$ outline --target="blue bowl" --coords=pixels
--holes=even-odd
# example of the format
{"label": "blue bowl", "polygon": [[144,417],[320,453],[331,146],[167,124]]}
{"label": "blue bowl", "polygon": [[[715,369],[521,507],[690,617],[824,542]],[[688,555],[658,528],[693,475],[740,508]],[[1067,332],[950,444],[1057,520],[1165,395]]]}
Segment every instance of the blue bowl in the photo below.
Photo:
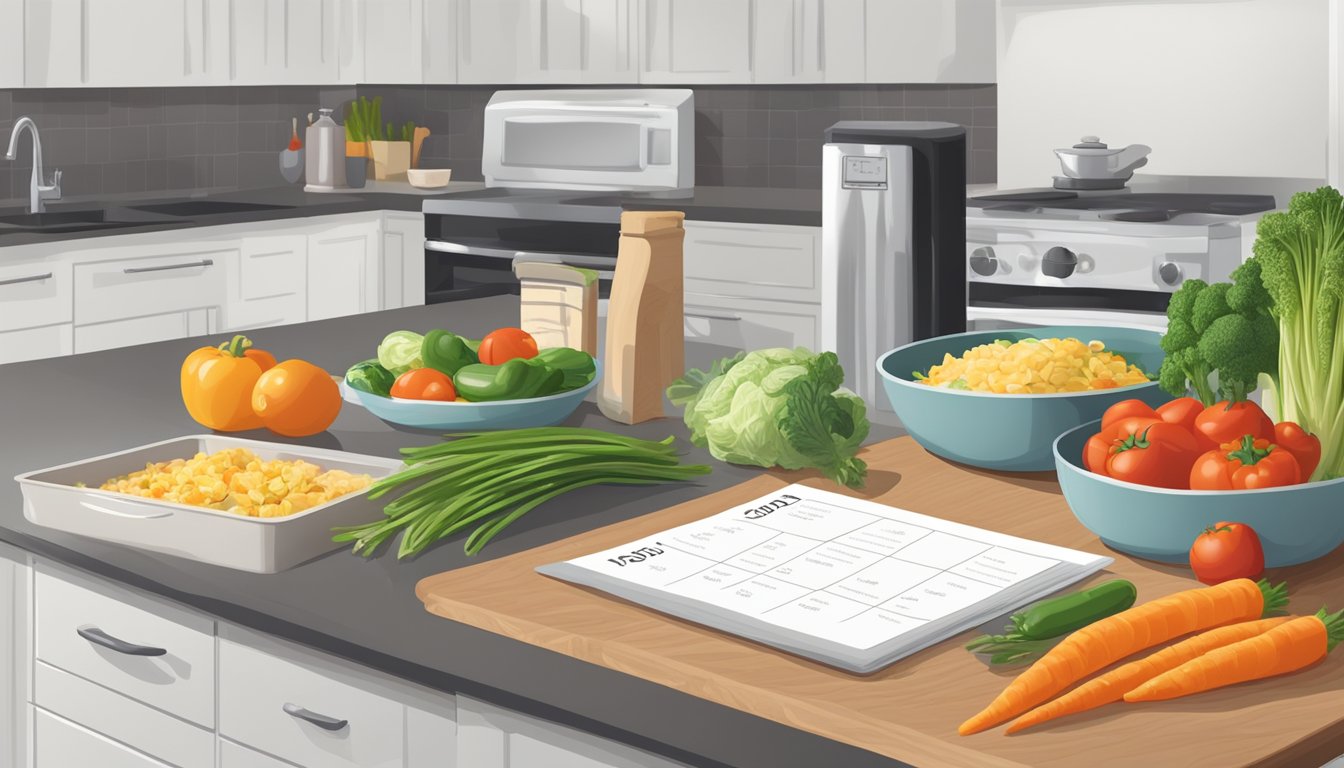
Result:
{"label": "blue bowl", "polygon": [[376,416],[390,423],[415,428],[456,431],[501,430],[557,425],[566,420],[601,380],[600,361],[592,381],[580,388],[544,397],[471,403],[417,400],[386,397],[354,389],[342,384],[348,401],[353,393],[356,401]]}
{"label": "blue bowl", "polygon": [[1258,534],[1268,568],[1295,565],[1327,555],[1344,542],[1344,479],[1246,491],[1196,491],[1155,488],[1112,479],[1088,471],[1082,467],[1082,452],[1087,439],[1099,430],[1100,420],[1063,433],[1055,442],[1053,450],[1059,481],[1064,497],[1078,520],[1110,547],[1137,557],[1172,563],[1188,563],[1188,551],[1201,530],[1220,521],[1239,522],[1249,525]]}
{"label": "blue bowl", "polygon": [[992,470],[1025,472],[1054,470],[1052,443],[1062,432],[1099,418],[1115,402],[1135,398],[1156,406],[1172,399],[1154,382],[1115,389],[1051,394],[996,394],[932,387],[915,381],[912,371],[925,371],[951,353],[955,358],[971,348],[1000,339],[1015,341],[1027,338],[1077,338],[1083,341],[1098,340],[1152,377],[1156,375],[1163,359],[1159,332],[1130,328],[1091,326],[1050,326],[1027,329],[1009,329],[956,334],[919,341],[886,353],[875,363],[887,396],[903,427],[928,451],[953,461]]}

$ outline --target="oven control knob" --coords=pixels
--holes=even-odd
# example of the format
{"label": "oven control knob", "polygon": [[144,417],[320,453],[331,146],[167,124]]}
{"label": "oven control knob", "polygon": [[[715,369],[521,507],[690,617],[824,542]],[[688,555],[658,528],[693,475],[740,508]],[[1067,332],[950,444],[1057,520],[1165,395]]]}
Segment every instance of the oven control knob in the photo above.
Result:
{"label": "oven control knob", "polygon": [[969,260],[970,267],[977,274],[983,276],[991,276],[999,270],[999,262],[992,247],[978,247],[972,253]]}
{"label": "oven control knob", "polygon": [[1158,274],[1163,283],[1169,286],[1175,286],[1182,280],[1183,272],[1179,264],[1172,262],[1164,262],[1158,266]]}
{"label": "oven control knob", "polygon": [[1065,247],[1057,246],[1050,248],[1045,254],[1041,262],[1041,270],[1046,276],[1063,279],[1073,274],[1079,262],[1077,254]]}

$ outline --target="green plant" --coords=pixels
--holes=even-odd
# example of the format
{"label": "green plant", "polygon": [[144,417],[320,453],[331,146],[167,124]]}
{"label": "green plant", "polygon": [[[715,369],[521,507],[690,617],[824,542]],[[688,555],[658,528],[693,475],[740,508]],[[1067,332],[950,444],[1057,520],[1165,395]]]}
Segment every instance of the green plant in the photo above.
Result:
{"label": "green plant", "polygon": [[360,97],[348,105],[345,124],[347,141],[363,143],[374,140],[381,140],[381,107],[382,97],[376,97],[370,101],[367,97]]}

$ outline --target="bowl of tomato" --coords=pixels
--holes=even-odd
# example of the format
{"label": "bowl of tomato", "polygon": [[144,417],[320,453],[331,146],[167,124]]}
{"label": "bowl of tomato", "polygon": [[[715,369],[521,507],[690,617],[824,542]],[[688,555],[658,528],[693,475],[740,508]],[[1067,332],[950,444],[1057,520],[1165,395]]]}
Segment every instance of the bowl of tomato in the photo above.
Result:
{"label": "bowl of tomato", "polygon": [[[878,377],[901,425],[929,452],[959,463],[996,471],[1037,472],[1055,469],[1050,445],[1062,432],[1100,417],[1112,404],[1135,397],[1155,406],[1169,399],[1154,380],[1163,360],[1159,332],[1145,329],[1097,326],[1051,326],[1026,329],[1004,329],[956,334],[917,341],[886,353],[876,361]],[[1095,381],[1098,366],[1124,366],[1125,375],[1118,380]],[[1055,365],[1051,359],[1057,354],[1069,357],[1071,366]],[[993,365],[993,375],[978,377],[979,371]],[[1085,367],[1087,379],[1078,384],[1079,374]],[[1009,383],[999,387],[999,374]],[[1048,386],[1053,376],[1061,384]],[[953,370],[940,381],[938,374]]]}
{"label": "bowl of tomato", "polygon": [[[1247,489],[1244,479],[1238,487],[1196,491],[1187,487],[1160,487],[1158,483],[1176,484],[1175,478],[1162,478],[1165,462],[1137,463],[1120,474],[1125,480],[1090,470],[1084,457],[1090,440],[1102,433],[1100,419],[1063,432],[1052,444],[1058,480],[1064,496],[1076,518],[1109,547],[1137,557],[1169,563],[1188,564],[1191,546],[1202,532],[1222,521],[1237,521],[1249,526],[1258,534],[1267,568],[1294,565],[1320,558],[1344,544],[1344,478]],[[1152,433],[1145,439],[1156,446],[1159,440],[1172,440],[1171,450],[1180,450],[1179,438]],[[1226,468],[1210,466],[1203,468],[1211,474]],[[1278,471],[1266,466],[1265,472]]]}

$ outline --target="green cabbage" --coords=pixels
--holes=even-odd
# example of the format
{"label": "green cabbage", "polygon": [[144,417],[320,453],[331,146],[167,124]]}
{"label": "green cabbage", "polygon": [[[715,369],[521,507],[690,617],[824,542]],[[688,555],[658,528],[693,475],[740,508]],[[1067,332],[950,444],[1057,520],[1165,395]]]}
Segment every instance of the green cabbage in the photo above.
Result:
{"label": "green cabbage", "polygon": [[388,334],[379,345],[377,351],[377,362],[396,376],[409,370],[424,367],[421,355],[423,335],[410,331],[400,330]]}
{"label": "green cabbage", "polygon": [[707,449],[717,459],[734,463],[789,469],[815,468],[834,481],[849,487],[862,487],[866,476],[866,464],[855,457],[869,430],[865,403],[857,396],[842,387],[844,374],[835,353],[816,354],[802,347],[795,349],[774,348],[745,353],[716,362],[708,371],[693,369],[669,387],[667,394],[672,404],[685,407],[684,420],[691,432],[692,442]]}

